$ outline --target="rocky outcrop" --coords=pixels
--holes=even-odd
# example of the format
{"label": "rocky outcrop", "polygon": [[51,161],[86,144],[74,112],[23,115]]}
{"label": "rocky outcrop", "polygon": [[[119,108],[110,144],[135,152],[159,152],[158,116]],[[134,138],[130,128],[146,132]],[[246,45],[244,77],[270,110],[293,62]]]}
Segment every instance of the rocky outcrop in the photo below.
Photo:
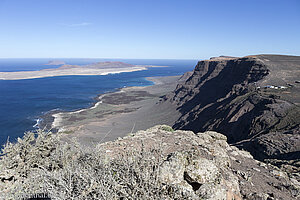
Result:
{"label": "rocky outcrop", "polygon": [[108,142],[101,145],[106,151],[109,156],[113,157],[124,154],[133,150],[151,152],[159,150],[162,159],[159,176],[162,184],[179,186],[184,194],[189,194],[185,198],[200,199],[210,199],[214,200],[219,199],[295,199],[300,197],[298,181],[294,179],[289,178],[287,174],[281,171],[276,167],[254,160],[252,156],[248,153],[228,144],[224,135],[213,131],[209,131],[202,133],[195,133],[191,131],[173,131],[169,126],[156,126],[145,131],[140,131],[136,133],[120,139],[114,142]]}
{"label": "rocky outcrop", "polygon": [[299,131],[300,119],[300,85],[296,82],[300,76],[300,57],[296,56],[262,55],[239,58],[226,57],[216,58],[209,60],[199,61],[192,74],[185,82],[178,85],[175,91],[169,94],[164,97],[165,101],[171,102],[176,105],[182,116],[174,123],[173,128],[178,129],[191,130],[195,132],[201,132],[209,130],[215,130],[227,136],[229,143],[234,144],[249,151],[258,159],[300,159]]}
{"label": "rocky outcrop", "polygon": [[41,131],[36,134],[28,133],[15,144],[8,143],[3,150],[0,158],[0,199],[29,199],[39,195],[54,199],[203,199],[218,200],[261,199],[265,200],[274,199],[283,199],[287,200],[300,198],[300,183],[276,167],[256,160],[248,153],[228,144],[224,135],[213,131],[209,131],[202,133],[196,133],[189,131],[173,130],[170,126],[159,125],[147,130],[138,132],[112,142],[107,142],[91,147],[81,147],[76,142],[65,144],[60,140],[58,134],[45,133]]}

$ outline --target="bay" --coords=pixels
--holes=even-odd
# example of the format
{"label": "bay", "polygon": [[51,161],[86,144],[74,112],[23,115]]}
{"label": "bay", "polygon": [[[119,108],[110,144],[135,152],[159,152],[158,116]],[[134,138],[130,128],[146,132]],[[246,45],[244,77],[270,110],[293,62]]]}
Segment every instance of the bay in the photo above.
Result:
{"label": "bay", "polygon": [[[180,75],[193,69],[197,61],[193,60],[157,60],[135,59],[58,59],[70,64],[84,65],[102,61],[119,61],[139,65],[152,65],[169,66],[161,68],[151,68],[141,71],[116,74],[111,74],[103,76],[68,76],[52,77],[23,80],[0,80],[0,144],[4,144],[9,136],[11,142],[18,137],[22,137],[25,131],[33,130],[37,120],[42,115],[52,110],[72,111],[92,106],[95,102],[95,98],[100,94],[117,90],[119,88],[134,86],[145,86],[153,84],[144,77],[163,76],[169,76]],[[0,71],[17,71],[36,70],[60,67],[53,65],[43,65],[54,59],[0,59]]]}

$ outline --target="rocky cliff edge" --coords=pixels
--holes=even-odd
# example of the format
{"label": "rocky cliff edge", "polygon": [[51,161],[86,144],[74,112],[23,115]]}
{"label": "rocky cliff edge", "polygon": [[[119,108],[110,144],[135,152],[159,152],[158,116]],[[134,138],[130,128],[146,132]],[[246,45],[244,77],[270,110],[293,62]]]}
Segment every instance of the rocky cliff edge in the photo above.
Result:
{"label": "rocky cliff edge", "polygon": [[76,143],[63,144],[59,139],[57,134],[39,132],[38,134],[28,133],[15,144],[8,143],[2,152],[0,163],[0,197],[6,199],[17,199],[24,196],[31,197],[37,194],[41,194],[53,199],[199,199],[223,200],[242,199],[296,199],[300,197],[300,185],[298,181],[276,167],[256,160],[248,153],[228,144],[224,135],[211,131],[196,134],[190,131],[173,130],[170,126],[160,125],[144,131],[138,132],[112,142],[103,143],[90,148],[82,148]]}

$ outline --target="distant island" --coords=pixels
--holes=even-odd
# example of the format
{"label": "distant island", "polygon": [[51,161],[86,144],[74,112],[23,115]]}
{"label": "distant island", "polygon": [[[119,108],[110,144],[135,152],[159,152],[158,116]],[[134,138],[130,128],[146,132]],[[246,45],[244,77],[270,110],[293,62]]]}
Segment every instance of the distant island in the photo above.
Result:
{"label": "distant island", "polygon": [[52,60],[50,61],[46,64],[44,65],[62,65],[67,64],[63,61],[59,60]]}
{"label": "distant island", "polygon": [[[126,72],[131,72],[136,71],[145,70],[150,67],[165,67],[163,66],[150,66],[134,65],[126,63],[120,62],[111,62],[99,62],[87,65],[80,66],[78,65],[70,65],[64,64],[58,68],[52,69],[45,69],[37,71],[29,71],[7,72],[0,72],[0,80],[11,80],[30,79],[48,77],[60,76],[73,75],[103,75],[119,73]],[[50,61],[47,65],[52,65],[62,63],[61,61]]]}
{"label": "distant island", "polygon": [[[39,126],[42,130],[26,133],[24,137],[16,142],[5,145],[0,161],[0,199],[19,199],[25,190],[33,199],[40,194],[47,199],[119,199],[126,197],[133,199],[201,199],[211,200],[236,199],[300,199],[300,87],[299,83],[300,71],[300,56],[272,55],[249,55],[240,58],[225,56],[199,61],[192,72],[188,72],[181,76],[155,77],[146,78],[156,84],[144,87],[128,87],[97,97],[95,105],[89,108],[68,112],[55,111],[46,115]],[[86,66],[89,70],[98,69],[120,69],[134,67],[128,64],[116,62],[112,63],[98,63]],[[60,69],[77,69],[66,65]]]}

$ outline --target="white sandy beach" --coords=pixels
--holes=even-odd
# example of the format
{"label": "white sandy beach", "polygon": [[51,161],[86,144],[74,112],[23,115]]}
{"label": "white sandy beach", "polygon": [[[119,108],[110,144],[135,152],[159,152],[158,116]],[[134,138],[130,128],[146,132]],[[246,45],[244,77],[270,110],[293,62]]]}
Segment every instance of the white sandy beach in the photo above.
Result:
{"label": "white sandy beach", "polygon": [[61,68],[48,70],[33,71],[29,71],[7,72],[0,72],[0,80],[14,80],[27,79],[31,79],[47,77],[61,76],[74,75],[103,75],[120,73],[125,72],[129,72],[145,70],[148,68],[144,66],[132,66],[134,67],[118,68],[105,68],[99,69],[87,68],[81,67],[83,68],[73,68],[59,69]]}

